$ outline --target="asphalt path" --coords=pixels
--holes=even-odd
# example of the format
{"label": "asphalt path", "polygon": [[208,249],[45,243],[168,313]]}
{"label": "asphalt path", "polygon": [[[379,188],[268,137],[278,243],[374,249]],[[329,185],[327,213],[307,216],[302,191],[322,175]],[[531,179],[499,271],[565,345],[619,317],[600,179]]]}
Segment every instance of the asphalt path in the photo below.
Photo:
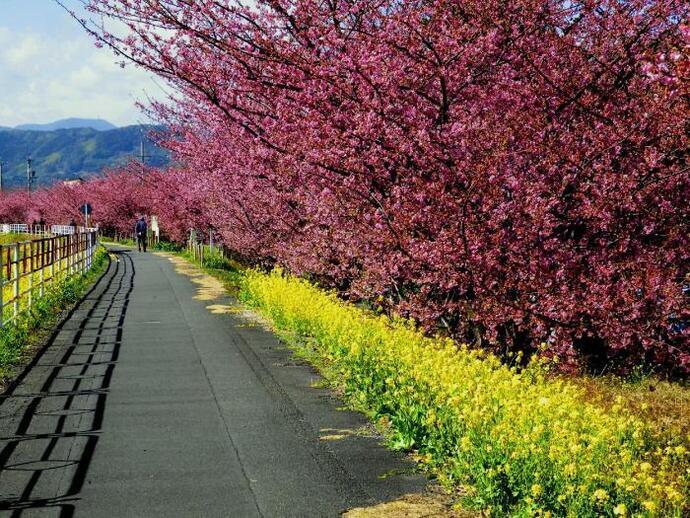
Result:
{"label": "asphalt path", "polygon": [[11,516],[321,517],[338,516],[347,509],[368,506],[423,489],[425,482],[405,458],[385,449],[375,435],[364,433],[366,422],[362,416],[342,409],[342,403],[326,389],[318,388],[318,375],[295,359],[272,333],[243,315],[232,300],[198,277],[180,274],[169,257],[116,249],[106,273],[58,329],[32,364],[0,399],[0,515]]}

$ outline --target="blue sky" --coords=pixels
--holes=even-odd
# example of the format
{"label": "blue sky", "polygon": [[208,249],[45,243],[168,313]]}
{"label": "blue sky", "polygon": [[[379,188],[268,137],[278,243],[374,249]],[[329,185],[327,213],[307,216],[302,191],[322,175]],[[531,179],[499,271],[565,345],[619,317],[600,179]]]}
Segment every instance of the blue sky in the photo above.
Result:
{"label": "blue sky", "polygon": [[[135,124],[144,121],[134,103],[147,97],[164,98],[159,82],[154,82],[148,74],[131,66],[121,69],[117,59],[108,49],[96,49],[90,36],[52,0],[0,0],[0,126],[13,126],[24,123],[43,123],[67,117],[104,118],[117,125]],[[79,0],[65,0],[66,4],[77,10],[80,5]]]}

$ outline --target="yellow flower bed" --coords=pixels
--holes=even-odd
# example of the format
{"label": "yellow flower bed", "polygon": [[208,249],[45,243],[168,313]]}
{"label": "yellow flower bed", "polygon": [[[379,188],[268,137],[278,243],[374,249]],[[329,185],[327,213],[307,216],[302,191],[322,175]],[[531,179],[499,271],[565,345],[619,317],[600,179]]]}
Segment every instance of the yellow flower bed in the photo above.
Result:
{"label": "yellow flower bed", "polygon": [[549,378],[538,364],[520,372],[502,365],[495,357],[458,346],[452,340],[426,337],[410,322],[374,315],[319,289],[305,281],[276,271],[269,275],[249,270],[242,279],[242,299],[262,312],[278,328],[312,340],[317,351],[353,403],[390,422],[393,432],[392,443],[399,448],[416,450],[443,482],[466,489],[468,504],[500,516],[687,516],[690,511],[690,457],[687,436],[661,442],[649,425],[618,404],[607,410],[584,401],[584,391],[565,380]]}

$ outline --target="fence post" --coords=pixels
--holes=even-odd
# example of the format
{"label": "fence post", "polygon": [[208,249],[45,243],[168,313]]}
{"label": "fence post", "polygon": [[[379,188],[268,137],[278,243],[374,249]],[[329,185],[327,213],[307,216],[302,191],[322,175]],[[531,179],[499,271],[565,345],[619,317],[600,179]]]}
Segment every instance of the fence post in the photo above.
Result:
{"label": "fence post", "polygon": [[17,318],[19,311],[20,278],[19,249],[19,244],[15,243],[13,246],[13,272],[14,276],[13,281],[14,282],[13,287],[14,300],[13,303],[13,318],[15,322]]}
{"label": "fence post", "polygon": [[55,242],[56,238],[52,237],[49,242],[50,256],[50,276],[51,284],[55,282],[54,276],[55,278]]}
{"label": "fence post", "polygon": [[[39,297],[43,297],[45,293],[44,284],[45,279],[44,276],[44,270],[45,270],[43,262],[43,256],[42,256],[40,269],[39,272]],[[41,246],[42,250],[43,248],[43,243]]]}
{"label": "fence post", "polygon": [[74,234],[70,234],[68,237],[68,254],[67,258],[68,266],[67,275],[70,276],[74,273],[74,256],[73,252],[74,246]]}
{"label": "fence post", "polygon": [[63,236],[58,236],[56,243],[56,265],[57,269],[56,274],[56,278],[60,277],[62,273],[61,271],[62,267],[61,263],[62,261],[62,248],[64,239]]}
{"label": "fence post", "polygon": [[4,255],[4,247],[0,244],[0,329],[4,328],[4,290],[5,284],[3,263]]}
{"label": "fence post", "polygon": [[78,239],[78,250],[79,266],[78,271],[83,275],[85,271],[85,249],[84,245],[85,239],[85,234],[79,234]]}
{"label": "fence post", "polygon": [[65,277],[67,274],[69,266],[69,235],[65,235],[61,247],[61,255],[63,264],[61,264],[61,277]]}
{"label": "fence post", "polygon": [[46,258],[45,241],[45,237],[43,236],[40,241],[40,267],[39,280],[40,284],[39,293],[40,297],[43,297],[45,293],[44,285],[45,279],[45,273],[44,275]]}
{"label": "fence post", "polygon": [[87,270],[88,262],[87,263],[88,253],[88,233],[84,233],[82,240],[82,273],[85,274]]}
{"label": "fence post", "polygon": [[64,276],[64,272],[66,268],[66,263],[64,258],[66,257],[65,250],[67,236],[61,236],[58,246],[58,255],[59,259],[58,270],[58,274],[60,277]]}
{"label": "fence post", "polygon": [[[28,284],[28,307],[31,308],[33,301],[33,294],[34,284],[33,280],[34,266],[34,248],[33,241],[29,241],[29,261]],[[26,260],[24,266],[24,273],[26,276]],[[26,257],[26,244],[24,249],[24,253]]]}

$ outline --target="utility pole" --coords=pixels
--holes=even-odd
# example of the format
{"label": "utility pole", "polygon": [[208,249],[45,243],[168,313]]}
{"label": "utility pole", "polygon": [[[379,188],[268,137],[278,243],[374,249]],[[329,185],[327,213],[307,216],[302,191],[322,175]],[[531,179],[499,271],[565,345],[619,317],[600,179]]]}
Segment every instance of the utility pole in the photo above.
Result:
{"label": "utility pole", "polygon": [[146,159],[151,157],[146,155],[145,148],[144,136],[144,132],[143,128],[140,128],[140,151],[139,156],[141,164],[141,169],[142,179],[145,172]]}
{"label": "utility pole", "polygon": [[34,179],[35,177],[35,172],[32,168],[32,159],[30,155],[27,159],[27,191],[31,194]]}
{"label": "utility pole", "polygon": [[1,159],[0,160],[0,192],[4,191],[3,190],[3,165],[4,165]]}

